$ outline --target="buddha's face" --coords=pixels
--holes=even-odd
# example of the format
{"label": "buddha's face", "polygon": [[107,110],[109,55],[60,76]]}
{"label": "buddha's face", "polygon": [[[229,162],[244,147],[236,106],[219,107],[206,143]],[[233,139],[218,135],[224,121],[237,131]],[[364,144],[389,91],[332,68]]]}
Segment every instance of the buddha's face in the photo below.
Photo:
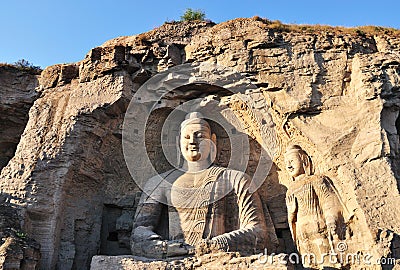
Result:
{"label": "buddha's face", "polygon": [[293,177],[294,178],[305,173],[304,169],[303,162],[301,159],[300,154],[297,152],[292,152],[290,153],[286,153],[285,156],[285,162],[286,170],[288,171],[289,175]]}
{"label": "buddha's face", "polygon": [[211,152],[213,142],[211,132],[208,126],[204,124],[198,123],[195,123],[184,126],[181,130],[181,136],[180,141],[181,151],[184,158],[189,161],[193,162],[200,161],[207,159]]}

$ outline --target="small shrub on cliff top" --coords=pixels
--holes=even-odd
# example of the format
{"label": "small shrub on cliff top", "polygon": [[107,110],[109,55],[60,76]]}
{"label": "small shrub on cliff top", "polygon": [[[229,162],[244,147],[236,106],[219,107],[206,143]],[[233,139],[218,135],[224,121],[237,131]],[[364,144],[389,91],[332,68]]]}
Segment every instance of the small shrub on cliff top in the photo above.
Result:
{"label": "small shrub on cliff top", "polygon": [[30,70],[41,71],[41,67],[39,66],[35,66],[31,63],[28,61],[24,59],[21,59],[14,63],[14,65],[18,68],[24,70]]}
{"label": "small shrub on cliff top", "polygon": [[0,63],[0,66],[13,68],[18,70],[27,72],[32,74],[37,75],[41,73],[42,69],[40,66],[35,66],[31,63],[28,61],[24,59],[22,59],[12,64],[6,63]]}
{"label": "small shrub on cliff top", "polygon": [[189,7],[181,17],[181,21],[201,21],[205,20],[205,14],[203,11],[199,10],[193,10],[190,8]]}

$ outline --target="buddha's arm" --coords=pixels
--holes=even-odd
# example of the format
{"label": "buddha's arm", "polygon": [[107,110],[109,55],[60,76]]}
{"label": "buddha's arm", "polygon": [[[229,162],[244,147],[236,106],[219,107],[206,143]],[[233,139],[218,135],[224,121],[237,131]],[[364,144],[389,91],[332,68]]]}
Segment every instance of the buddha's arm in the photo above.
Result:
{"label": "buddha's arm", "polygon": [[328,228],[332,234],[336,234],[335,229],[336,231],[336,223],[338,222],[341,209],[339,201],[336,194],[333,189],[331,181],[327,177],[323,176],[318,179],[318,184],[314,188],[319,200],[320,204],[325,220],[326,224]]}
{"label": "buddha's arm", "polygon": [[234,171],[229,171],[223,176],[228,177],[231,187],[236,194],[239,213],[238,219],[239,223],[239,228],[236,230],[222,234],[211,239],[212,241],[217,243],[218,246],[227,251],[242,251],[253,252],[254,249],[263,249],[265,246],[265,238],[267,233],[264,215],[260,198],[256,192],[252,193],[249,192],[249,179],[245,174]]}
{"label": "buddha's arm", "polygon": [[293,195],[295,194],[288,194],[286,197],[286,202],[288,214],[288,223],[293,239],[294,243],[296,243],[296,232],[297,204],[296,197]]}
{"label": "buddha's arm", "polygon": [[[161,242],[161,237],[153,231],[158,223],[161,214],[162,206],[161,202],[162,200],[162,193],[158,179],[152,178],[146,183],[136,210],[131,237],[131,249],[134,255],[148,255],[145,253],[150,253],[151,256],[158,251],[154,250],[144,250],[143,247],[148,246],[152,247],[156,245],[156,242]],[[156,248],[160,250],[162,248]]]}
{"label": "buddha's arm", "polygon": [[162,204],[161,202],[165,201],[165,195],[163,194],[162,179],[158,177],[154,177],[149,179],[144,188],[138,205],[136,211],[134,219],[133,229],[134,231],[139,227],[145,227],[149,229],[147,230],[153,231],[159,222],[160,216],[161,216]]}
{"label": "buddha's arm", "polygon": [[131,238],[131,250],[134,255],[144,256],[151,258],[158,258],[180,256],[190,254],[193,248],[181,242],[175,241],[171,241],[164,239],[154,231],[159,223],[161,216],[162,209],[165,205],[166,201],[165,192],[166,188],[158,177],[154,177],[148,181],[144,188],[139,204],[136,211]]}
{"label": "buddha's arm", "polygon": [[162,205],[158,202],[149,202],[143,201],[145,202],[139,203],[135,216],[133,229],[134,228],[135,229],[140,226],[144,227],[148,227],[149,229],[153,231],[158,223],[160,218]]}

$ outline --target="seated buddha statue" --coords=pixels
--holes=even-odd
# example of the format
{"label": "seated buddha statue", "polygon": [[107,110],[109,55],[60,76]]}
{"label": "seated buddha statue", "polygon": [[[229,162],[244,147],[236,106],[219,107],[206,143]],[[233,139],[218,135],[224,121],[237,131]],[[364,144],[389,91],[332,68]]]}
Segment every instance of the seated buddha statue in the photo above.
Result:
{"label": "seated buddha statue", "polygon": [[[250,180],[248,175],[240,171],[213,165],[216,154],[216,136],[212,131],[209,124],[199,112],[192,112],[187,115],[180,127],[180,150],[185,162],[181,168],[171,170],[151,178],[146,183],[135,214],[131,240],[131,250],[134,255],[155,258],[175,257],[207,253],[215,251],[233,251],[253,254],[257,250],[264,250],[267,239],[267,235],[264,212],[258,193],[249,191]],[[236,222],[226,222],[233,219]]]}

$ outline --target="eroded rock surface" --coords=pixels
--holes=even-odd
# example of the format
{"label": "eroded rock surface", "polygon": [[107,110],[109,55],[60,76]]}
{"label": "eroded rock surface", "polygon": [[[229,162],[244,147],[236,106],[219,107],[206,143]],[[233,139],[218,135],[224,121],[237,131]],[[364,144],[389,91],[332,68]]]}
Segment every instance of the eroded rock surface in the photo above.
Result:
{"label": "eroded rock surface", "polygon": [[9,198],[1,195],[0,214],[0,268],[5,270],[8,269],[22,269],[26,270],[31,269],[39,269],[40,253],[40,245],[34,240],[23,232],[18,221],[18,213],[14,206],[8,203]]}

